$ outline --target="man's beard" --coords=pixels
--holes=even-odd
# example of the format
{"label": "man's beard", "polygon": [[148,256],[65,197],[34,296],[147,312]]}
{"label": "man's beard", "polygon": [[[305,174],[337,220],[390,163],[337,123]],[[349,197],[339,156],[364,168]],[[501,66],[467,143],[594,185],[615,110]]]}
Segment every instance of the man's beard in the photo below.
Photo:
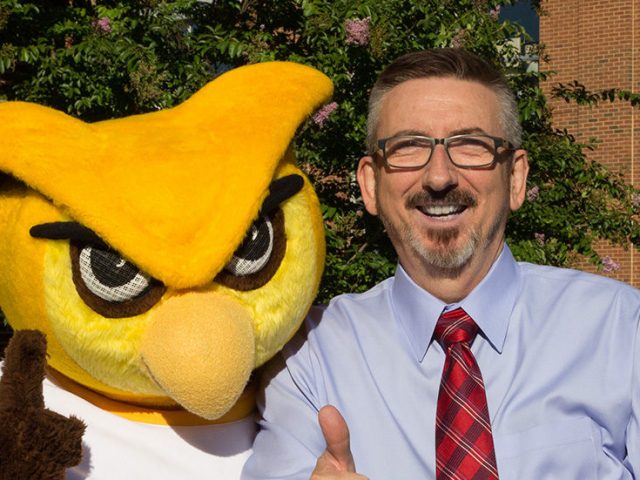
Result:
{"label": "man's beard", "polygon": [[[496,218],[487,233],[486,238],[482,238],[481,232],[475,229],[471,230],[463,244],[457,247],[454,246],[461,233],[459,228],[436,228],[427,230],[424,234],[436,247],[429,248],[424,240],[408,224],[398,227],[389,219],[376,196],[377,212],[389,236],[408,246],[422,259],[424,265],[430,267],[445,276],[456,275],[471,259],[478,248],[488,246],[500,231],[508,213],[506,210]],[[424,191],[417,192],[406,199],[405,205],[406,209],[413,209],[420,205],[462,205],[469,209],[476,206],[477,202],[474,196],[467,192],[456,190],[451,190],[441,194]]]}

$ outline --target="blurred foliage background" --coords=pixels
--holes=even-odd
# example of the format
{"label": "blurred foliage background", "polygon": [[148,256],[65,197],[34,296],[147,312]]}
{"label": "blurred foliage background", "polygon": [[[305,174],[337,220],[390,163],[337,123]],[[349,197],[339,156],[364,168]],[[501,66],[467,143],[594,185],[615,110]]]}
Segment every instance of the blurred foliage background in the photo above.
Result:
{"label": "blurred foliage background", "polygon": [[[587,160],[583,152],[593,146],[580,144],[567,132],[555,130],[550,123],[550,110],[538,83],[546,74],[531,70],[513,38],[528,39],[521,26],[499,19],[500,8],[510,2],[489,0],[192,0],[160,1],[0,0],[0,100],[24,100],[48,105],[90,122],[175,106],[219,74],[240,65],[271,60],[289,60],[310,65],[326,73],[335,83],[335,97],[300,130],[296,145],[299,162],[314,182],[322,205],[328,244],[327,264],[318,302],[325,302],[336,293],[365,290],[394,272],[396,258],[377,220],[365,214],[354,177],[355,164],[365,149],[365,122],[367,95],[380,70],[402,53],[432,47],[454,46],[467,48],[501,66],[517,93],[525,134],[524,147],[530,151],[531,169],[526,205],[510,221],[507,240],[518,259],[566,267],[585,257],[603,269],[603,262],[592,246],[601,238],[618,244],[639,243],[640,233],[637,218],[640,196],[618,174]],[[555,92],[570,101],[607,99],[581,92],[577,85],[559,87]]]}

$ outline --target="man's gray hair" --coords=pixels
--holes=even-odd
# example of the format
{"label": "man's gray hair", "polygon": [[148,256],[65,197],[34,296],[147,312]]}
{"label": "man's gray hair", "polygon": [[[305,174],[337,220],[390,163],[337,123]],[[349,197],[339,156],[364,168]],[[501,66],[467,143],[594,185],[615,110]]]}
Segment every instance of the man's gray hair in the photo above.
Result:
{"label": "man's gray hair", "polygon": [[437,48],[405,54],[397,59],[383,71],[371,90],[369,101],[367,124],[367,145],[370,155],[377,150],[377,130],[380,112],[384,97],[392,88],[406,81],[415,79],[439,77],[450,77],[462,80],[478,82],[495,92],[501,105],[499,119],[507,140],[515,146],[520,148],[522,139],[522,129],[519,122],[516,98],[505,78],[499,70],[480,57],[463,49],[449,48]]}

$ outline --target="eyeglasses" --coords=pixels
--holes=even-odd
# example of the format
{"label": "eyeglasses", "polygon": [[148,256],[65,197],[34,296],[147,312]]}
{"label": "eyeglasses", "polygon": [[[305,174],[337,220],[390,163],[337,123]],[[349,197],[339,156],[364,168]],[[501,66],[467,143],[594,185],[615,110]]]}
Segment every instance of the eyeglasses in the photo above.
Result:
{"label": "eyeglasses", "polygon": [[450,160],[456,167],[469,169],[490,167],[496,160],[497,155],[515,149],[513,145],[506,140],[488,135],[470,134],[452,136],[445,138],[435,138],[417,135],[399,135],[378,140],[377,144],[383,155],[384,160],[387,166],[399,169],[415,169],[424,167],[430,160],[436,145],[442,144]]}

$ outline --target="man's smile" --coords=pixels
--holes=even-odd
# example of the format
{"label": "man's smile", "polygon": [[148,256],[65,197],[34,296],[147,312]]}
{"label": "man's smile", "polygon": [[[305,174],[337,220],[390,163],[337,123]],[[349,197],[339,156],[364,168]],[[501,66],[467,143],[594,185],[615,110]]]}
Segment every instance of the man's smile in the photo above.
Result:
{"label": "man's smile", "polygon": [[432,217],[446,217],[459,214],[466,210],[467,206],[465,205],[427,205],[423,206],[417,206],[416,208],[426,215]]}
{"label": "man's smile", "polygon": [[455,219],[469,208],[477,205],[476,199],[470,192],[454,189],[443,193],[439,192],[431,192],[427,190],[423,190],[410,195],[405,202],[405,206],[409,209],[416,209],[426,216],[432,219],[442,220]]}

